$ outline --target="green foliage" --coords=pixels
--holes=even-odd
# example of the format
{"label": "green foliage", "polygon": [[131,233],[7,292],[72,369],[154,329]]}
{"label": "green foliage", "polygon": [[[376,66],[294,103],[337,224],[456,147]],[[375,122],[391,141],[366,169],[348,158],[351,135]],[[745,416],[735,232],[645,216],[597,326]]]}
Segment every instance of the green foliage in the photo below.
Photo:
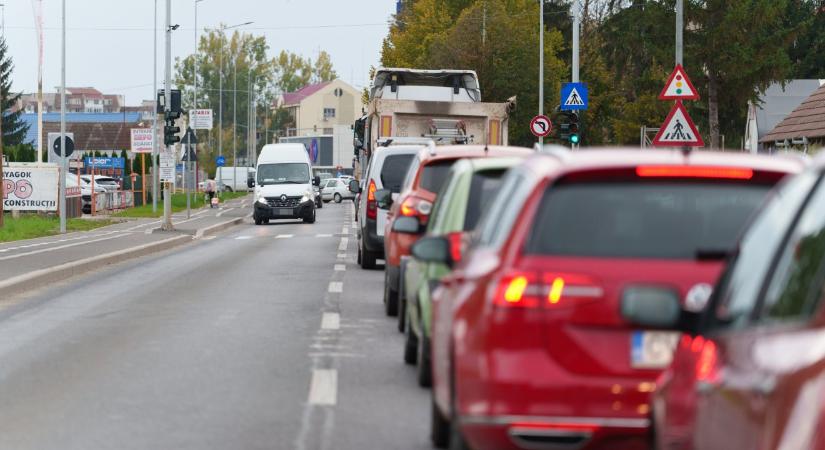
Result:
{"label": "green foliage", "polygon": [[33,146],[29,144],[18,144],[11,146],[5,146],[3,151],[9,162],[35,162],[36,158],[36,152]]}
{"label": "green foliage", "polygon": [[2,118],[2,138],[4,146],[16,146],[22,144],[28,129],[28,125],[21,121],[21,117],[22,111],[10,112],[10,109],[16,104],[22,93],[11,93],[12,81],[12,73],[14,68],[14,64],[11,58],[8,54],[8,47],[4,37],[0,37],[0,111],[4,111]]}

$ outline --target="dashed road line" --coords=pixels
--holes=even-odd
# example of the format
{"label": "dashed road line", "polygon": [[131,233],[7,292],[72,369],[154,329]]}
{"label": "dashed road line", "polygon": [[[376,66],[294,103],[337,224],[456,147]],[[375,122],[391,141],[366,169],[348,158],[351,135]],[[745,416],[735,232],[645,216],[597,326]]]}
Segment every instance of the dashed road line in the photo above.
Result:
{"label": "dashed road line", "polygon": [[335,264],[334,266],[334,270],[337,271],[345,271],[346,269],[346,265],[344,264]]}
{"label": "dashed road line", "polygon": [[340,242],[338,250],[341,251],[345,251],[347,250],[348,242],[348,238],[346,237],[342,237]]}
{"label": "dashed road line", "polygon": [[216,217],[220,217],[227,212],[234,210],[236,208],[228,208],[222,210],[216,214]]}
{"label": "dashed road line", "polygon": [[340,315],[337,313],[323,313],[321,325],[321,330],[336,330],[340,329]]}
{"label": "dashed road line", "polygon": [[345,253],[340,253],[337,255],[338,259],[345,259],[347,258],[347,254]]}
{"label": "dashed road line", "polygon": [[342,293],[343,291],[343,283],[334,281],[329,283],[328,292],[333,293]]}
{"label": "dashed road line", "polygon": [[292,238],[295,236],[292,234],[280,234],[276,236],[276,239],[287,239]]}
{"label": "dashed road line", "polygon": [[251,236],[239,236],[234,239],[236,240],[248,240],[254,238]]}
{"label": "dashed road line", "polygon": [[319,238],[329,238],[333,236],[332,234],[317,234],[316,237]]}
{"label": "dashed road line", "polygon": [[332,406],[336,404],[337,400],[337,370],[331,369],[313,369],[308,401],[311,405],[325,405]]}
{"label": "dashed road line", "polygon": [[111,236],[110,236],[99,239],[91,240],[86,240],[70,244],[38,250],[6,256],[4,257],[0,257],[0,261],[8,260],[26,256],[28,256],[57,250],[88,244],[114,239],[121,237],[123,235],[116,234]]}

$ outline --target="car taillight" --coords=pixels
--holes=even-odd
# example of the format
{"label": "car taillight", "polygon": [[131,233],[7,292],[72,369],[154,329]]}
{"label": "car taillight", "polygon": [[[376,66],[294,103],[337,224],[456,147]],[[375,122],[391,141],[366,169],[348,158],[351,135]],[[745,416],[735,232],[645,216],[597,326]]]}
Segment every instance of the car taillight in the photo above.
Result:
{"label": "car taillight", "polygon": [[456,263],[461,261],[464,250],[465,241],[463,232],[455,232],[447,234],[447,238],[449,243],[450,256],[453,263]]}
{"label": "car taillight", "polygon": [[640,166],[635,169],[638,177],[647,177],[668,178],[672,177],[679,178],[705,178],[728,179],[735,179],[748,180],[754,177],[753,169],[743,168],[704,166]]}
{"label": "car taillight", "polygon": [[700,336],[691,337],[685,334],[682,338],[680,345],[684,350],[688,350],[693,356],[695,366],[694,370],[695,380],[699,382],[707,382],[712,383],[718,380],[718,350],[715,342]]}
{"label": "car taillight", "polygon": [[375,197],[375,193],[377,189],[374,180],[370,180],[368,187],[367,196],[367,218],[372,219],[377,219],[377,203]]}
{"label": "car taillight", "polygon": [[418,217],[422,224],[426,224],[429,215],[432,209],[432,202],[414,196],[410,196],[405,199],[400,206],[399,211],[402,216],[413,217]]}
{"label": "car taillight", "polygon": [[561,273],[548,273],[538,276],[536,274],[516,272],[502,277],[496,288],[493,298],[493,304],[501,306],[536,307],[555,308],[569,306],[570,302],[599,299],[603,297],[604,291],[593,278],[585,275]]}

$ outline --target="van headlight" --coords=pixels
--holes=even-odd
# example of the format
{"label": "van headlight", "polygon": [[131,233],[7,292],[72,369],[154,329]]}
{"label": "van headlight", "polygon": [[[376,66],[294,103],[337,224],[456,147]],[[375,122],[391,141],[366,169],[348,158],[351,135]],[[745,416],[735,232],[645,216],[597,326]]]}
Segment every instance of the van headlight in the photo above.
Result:
{"label": "van headlight", "polygon": [[314,194],[312,191],[308,191],[306,192],[305,192],[301,199],[301,203],[307,202],[310,201],[314,201]]}
{"label": "van headlight", "polygon": [[259,203],[263,204],[267,204],[267,201],[263,194],[258,194],[256,201]]}

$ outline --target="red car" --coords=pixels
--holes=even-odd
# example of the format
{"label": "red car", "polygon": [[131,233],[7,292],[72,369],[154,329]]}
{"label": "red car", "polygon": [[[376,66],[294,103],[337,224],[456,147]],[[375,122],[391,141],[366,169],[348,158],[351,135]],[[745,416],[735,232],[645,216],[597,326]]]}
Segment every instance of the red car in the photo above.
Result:
{"label": "red car", "polygon": [[[425,237],[412,248],[416,258],[453,264],[454,271],[434,293],[432,353],[434,388],[431,438],[438,447],[452,441],[453,448],[498,449],[562,448],[627,450],[649,448],[650,398],[657,377],[670,362],[679,335],[633,324],[622,315],[707,296],[747,219],[758,209],[770,189],[787,174],[800,171],[804,163],[797,159],[711,152],[590,150],[571,153],[565,159],[538,154],[510,171],[477,229],[473,244],[463,254],[445,239]],[[462,255],[458,262],[450,255]]]}
{"label": "red car", "polygon": [[426,227],[432,207],[453,163],[459,159],[470,158],[513,156],[526,156],[535,152],[531,149],[523,148],[476,145],[438,146],[431,145],[422,149],[413,159],[401,193],[394,202],[388,193],[376,192],[376,198],[384,199],[383,208],[391,206],[384,232],[385,270],[384,302],[387,314],[394,317],[398,312],[399,304],[399,284],[401,277],[401,259],[409,255],[411,246],[416,242],[421,234],[397,233],[392,230],[393,218],[399,216],[411,216],[419,219],[422,234]]}
{"label": "red car", "polygon": [[682,313],[679,322],[685,332],[674,356],[674,362],[660,377],[653,401],[655,448],[665,450],[699,449],[740,450],[781,450],[790,449],[825,450],[825,298],[823,289],[825,282],[825,160],[821,160],[806,172],[789,180],[777,189],[743,236],[708,305],[701,314]]}

